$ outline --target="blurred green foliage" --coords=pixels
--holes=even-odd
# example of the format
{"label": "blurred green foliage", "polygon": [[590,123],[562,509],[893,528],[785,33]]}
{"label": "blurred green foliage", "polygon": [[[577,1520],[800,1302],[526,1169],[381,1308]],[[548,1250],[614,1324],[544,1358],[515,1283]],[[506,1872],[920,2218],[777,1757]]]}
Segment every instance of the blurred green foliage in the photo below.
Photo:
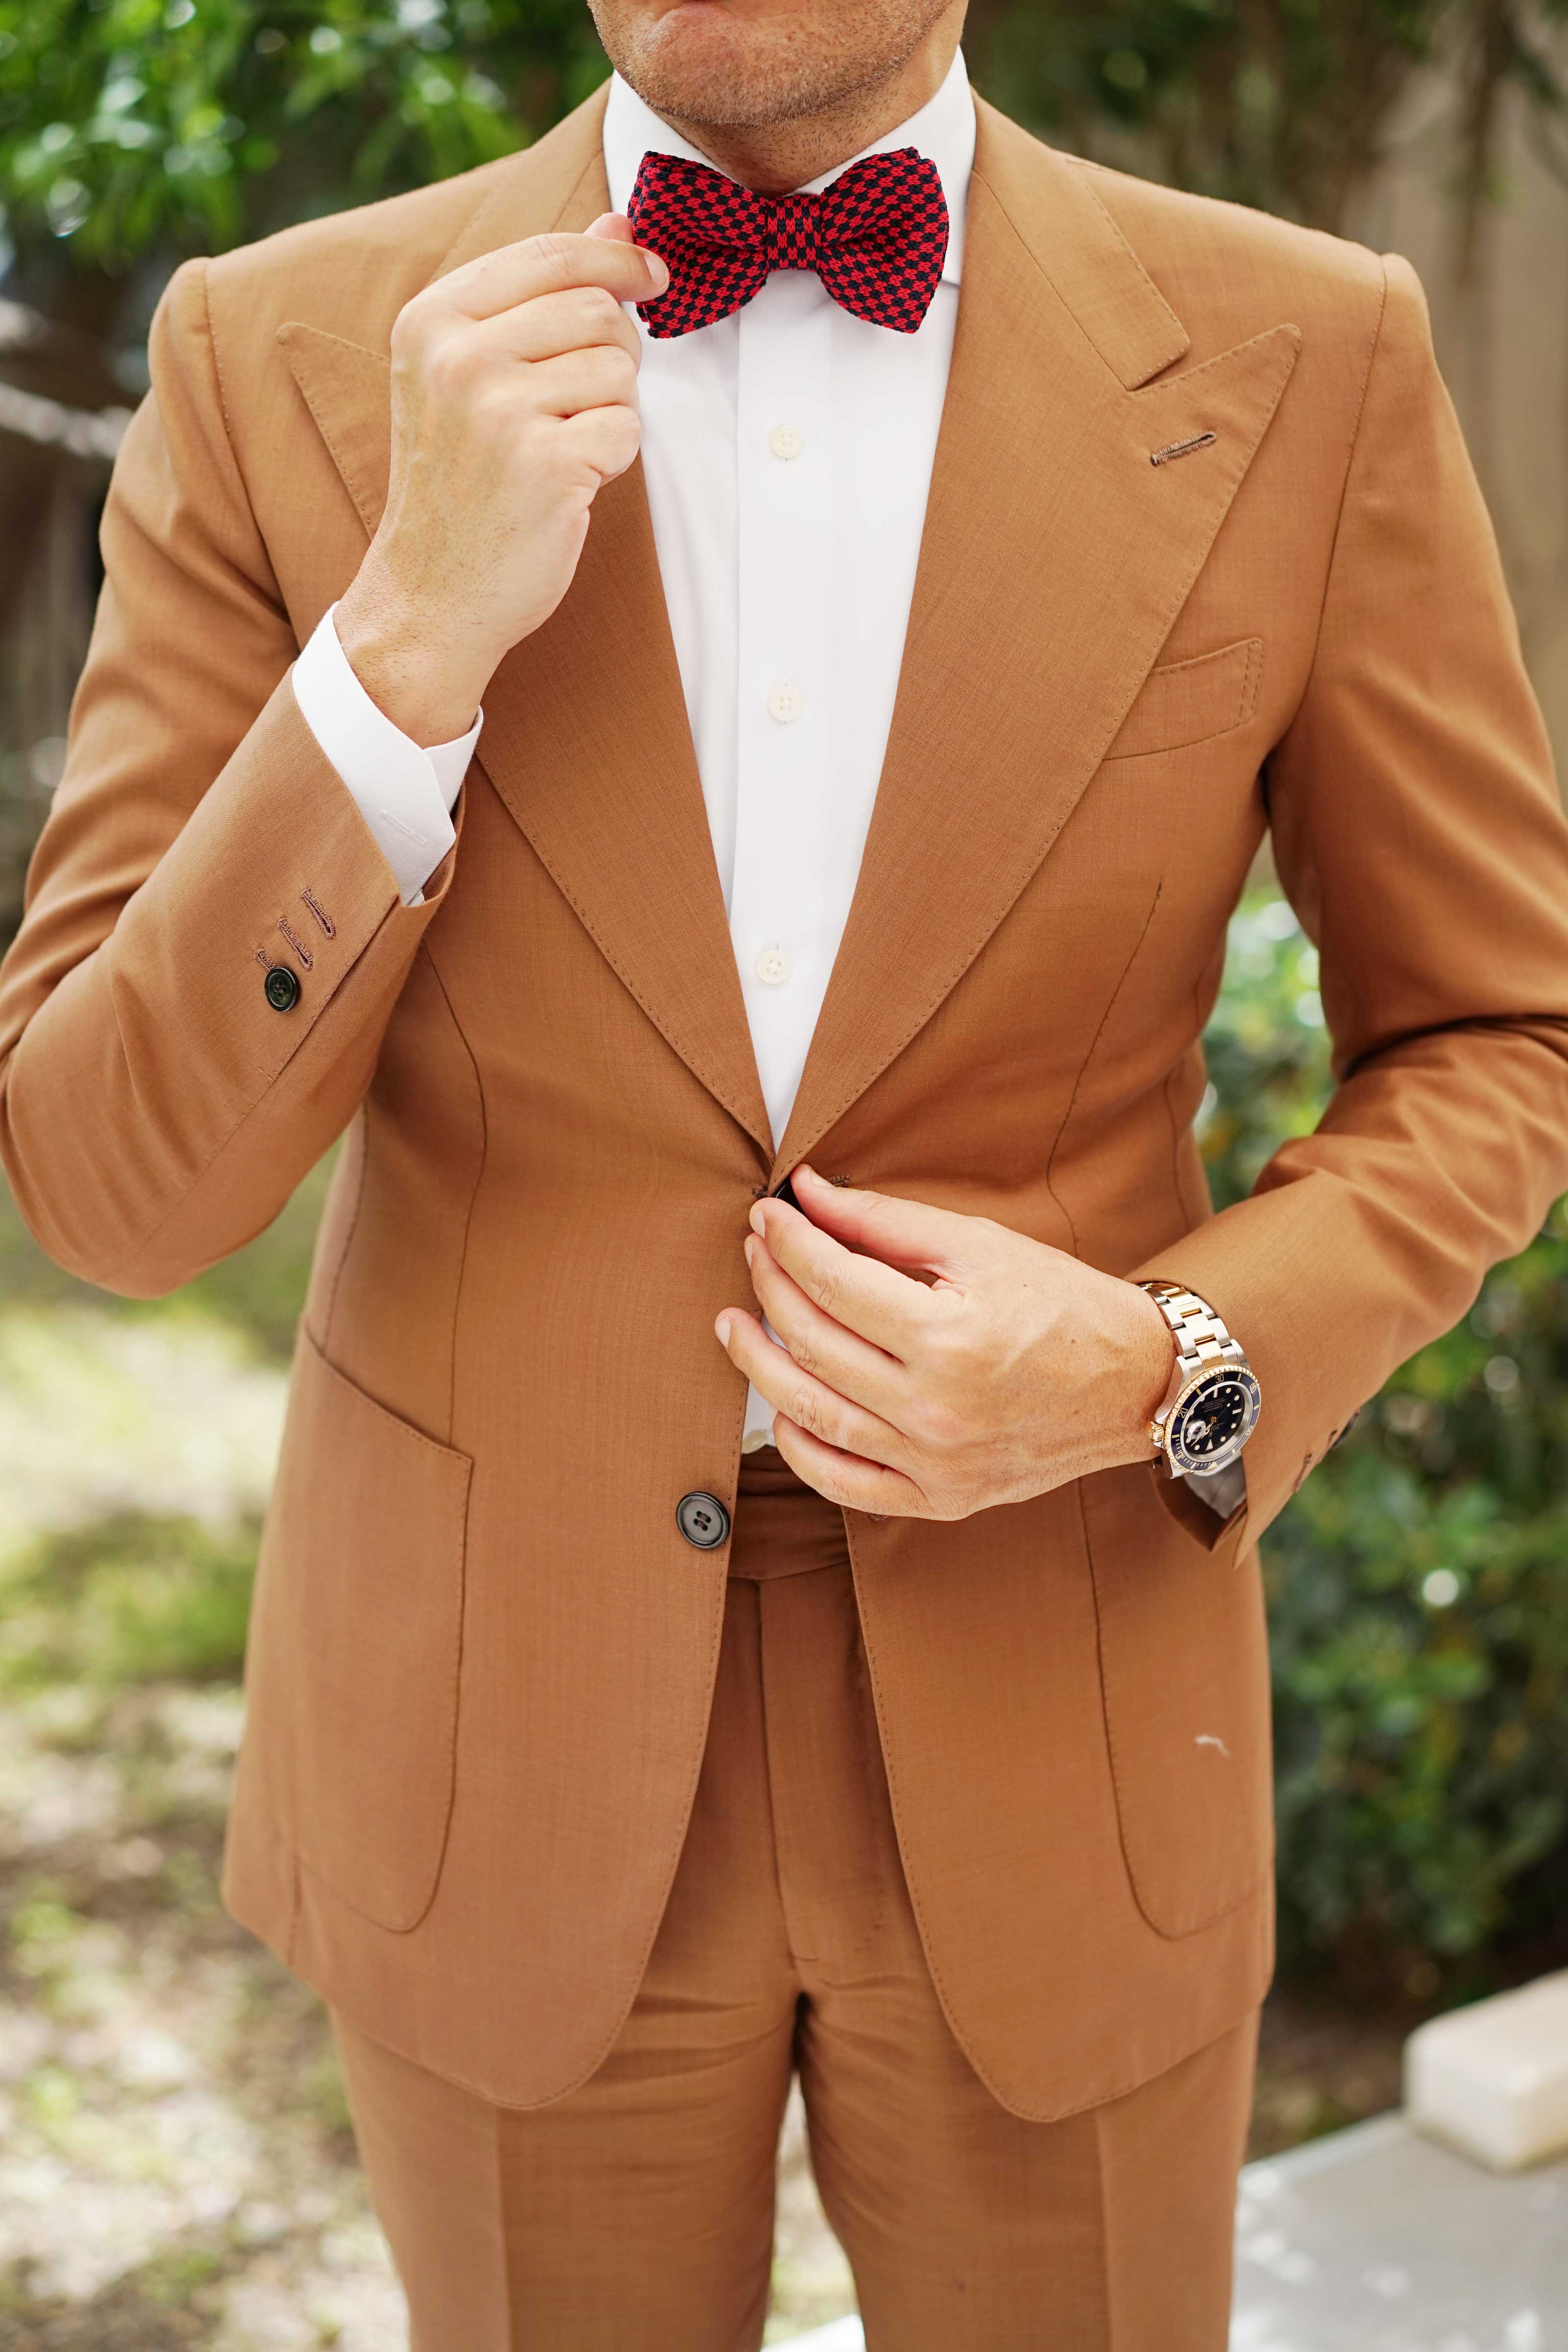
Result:
{"label": "blurred green foliage", "polygon": [[216,1533],[194,1519],[126,1514],[98,1524],[47,1535],[6,1577],[5,1614],[0,1620],[0,1690],[22,1691],[64,1681],[109,1688],[164,1678],[200,1681],[236,1679],[243,1656],[257,1538],[254,1527]]}
{"label": "blurred green foliage", "polygon": [[[1469,1317],[1398,1371],[1342,1446],[1314,1472],[1265,1542],[1275,1688],[1281,1948],[1287,1964],[1331,1964],[1342,1976],[1422,1999],[1483,1981],[1515,1951],[1554,1950],[1568,1929],[1568,1206],[1561,1202],[1537,1243],[1489,1278]],[[1234,919],[1226,982],[1207,1039],[1212,1087],[1202,1134],[1216,1202],[1245,1195],[1278,1139],[1310,1129],[1328,1093],[1328,1061],[1314,952],[1283,899],[1270,891],[1253,895]]]}
{"label": "blurred green foliage", "polygon": [[1330,1092],[1329,1047],[1319,989],[1319,959],[1289,903],[1271,887],[1250,890],[1231,919],[1222,991],[1205,1039],[1210,1083],[1197,1121],[1214,1203],[1220,1209],[1249,1194],[1267,1161],[1280,1142],[1314,1128]]}
{"label": "blurred green foliage", "polygon": [[556,118],[603,78],[605,65],[582,0],[0,0],[0,179],[15,236],[66,239],[82,263],[115,273],[144,252],[217,249],[286,222],[450,174],[508,152]]}

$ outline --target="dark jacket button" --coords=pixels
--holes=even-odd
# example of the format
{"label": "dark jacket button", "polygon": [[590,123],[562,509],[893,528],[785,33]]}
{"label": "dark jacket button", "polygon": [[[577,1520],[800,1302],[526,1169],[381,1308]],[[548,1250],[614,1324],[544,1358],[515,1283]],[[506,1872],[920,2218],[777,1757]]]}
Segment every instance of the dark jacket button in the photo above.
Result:
{"label": "dark jacket button", "polygon": [[292,1010],[298,1003],[301,985],[292,968],[279,964],[268,968],[264,982],[264,991],[268,1003],[281,1013]]}
{"label": "dark jacket button", "polygon": [[729,1512],[719,1499],[710,1493],[699,1490],[688,1493],[681,1497],[676,1511],[677,1523],[685,1539],[698,1549],[708,1549],[721,1546],[729,1536],[731,1524]]}

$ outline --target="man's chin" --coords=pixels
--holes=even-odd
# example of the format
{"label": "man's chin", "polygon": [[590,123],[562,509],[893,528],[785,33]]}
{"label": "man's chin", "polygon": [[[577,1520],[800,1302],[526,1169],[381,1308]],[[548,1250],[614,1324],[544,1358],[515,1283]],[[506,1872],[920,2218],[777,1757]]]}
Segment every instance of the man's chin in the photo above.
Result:
{"label": "man's chin", "polygon": [[649,107],[668,119],[736,129],[757,128],[818,112],[846,93],[832,87],[820,55],[814,57],[785,26],[739,19],[713,0],[684,0],[646,30],[630,57],[619,61],[622,74]]}

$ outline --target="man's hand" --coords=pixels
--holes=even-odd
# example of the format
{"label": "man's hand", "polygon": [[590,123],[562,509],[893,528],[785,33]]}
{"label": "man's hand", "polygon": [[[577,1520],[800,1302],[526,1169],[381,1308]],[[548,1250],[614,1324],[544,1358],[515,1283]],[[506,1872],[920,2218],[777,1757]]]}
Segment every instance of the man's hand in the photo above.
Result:
{"label": "man's hand", "polygon": [[363,685],[393,722],[421,744],[447,741],[465,732],[501,656],[551,616],[573,580],[597,489],[630,467],[639,446],[637,331],[620,303],[657,296],[668,283],[663,261],[635,245],[624,216],[606,214],[586,234],[538,236],[481,257],[427,287],[401,310],[392,332],[392,454],[387,507],[362,569],[337,609],[339,640]]}
{"label": "man's hand", "polygon": [[1165,1321],[1146,1292],[994,1223],[863,1191],[839,1190],[802,1167],[791,1181],[806,1214],[773,1197],[755,1204],[746,1249],[754,1290],[780,1347],[750,1311],[724,1309],[715,1328],[731,1360],[775,1410],[774,1444],[797,1475],[833,1501],[870,1513],[948,1519],[1031,1496],[1101,1468],[1152,1458],[1148,1423],[1170,1383],[1173,1345]]}

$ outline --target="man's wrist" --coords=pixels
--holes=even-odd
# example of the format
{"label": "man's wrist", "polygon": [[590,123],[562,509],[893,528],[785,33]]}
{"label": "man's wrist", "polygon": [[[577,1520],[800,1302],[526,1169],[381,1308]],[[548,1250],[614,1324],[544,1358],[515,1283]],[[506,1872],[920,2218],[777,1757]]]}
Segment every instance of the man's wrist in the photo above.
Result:
{"label": "man's wrist", "polygon": [[1125,1337],[1124,1375],[1120,1387],[1127,1404],[1116,1433],[1120,1446],[1117,1462],[1132,1462],[1152,1459],[1155,1450],[1149,1436],[1152,1421],[1166,1397],[1175,1362],[1175,1345],[1166,1319],[1152,1297],[1133,1283],[1121,1284],[1128,1297],[1128,1323]]}
{"label": "man's wrist", "polygon": [[334,623],[340,646],[361,685],[385,717],[416,744],[426,747],[455,740],[471,730],[485,683],[466,678],[462,665],[443,644],[426,619],[371,572],[368,562],[336,606]]}

